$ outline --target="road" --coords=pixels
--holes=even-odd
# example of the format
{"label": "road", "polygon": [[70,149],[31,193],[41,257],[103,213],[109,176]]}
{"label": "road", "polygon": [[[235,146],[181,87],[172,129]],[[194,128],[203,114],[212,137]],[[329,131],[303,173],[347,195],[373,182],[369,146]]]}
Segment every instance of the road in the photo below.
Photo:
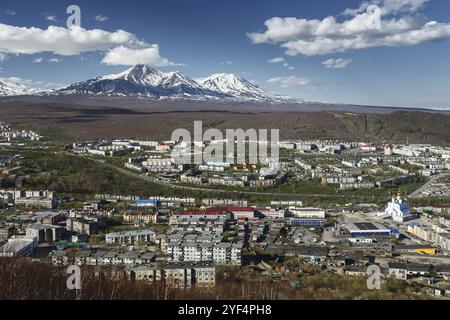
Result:
{"label": "road", "polygon": [[421,198],[422,196],[422,192],[429,188],[434,183],[440,179],[450,175],[450,173],[442,173],[431,178],[428,182],[418,189],[409,195],[409,198],[413,198],[411,199],[417,198]]}
{"label": "road", "polygon": [[229,193],[236,194],[269,196],[280,197],[291,197],[296,196],[303,197],[326,198],[340,198],[344,199],[350,197],[365,199],[373,199],[373,196],[361,195],[338,195],[316,194],[298,194],[276,193],[267,192],[239,191],[219,189],[215,189],[200,187],[192,187],[179,185],[168,182],[163,180],[159,180],[153,177],[145,175],[134,173],[123,168],[115,166],[105,162],[104,160],[92,159],[91,160],[103,165],[116,171],[122,174],[139,179],[145,181],[157,184],[163,186],[174,189],[194,191],[198,192],[199,191],[215,193]]}

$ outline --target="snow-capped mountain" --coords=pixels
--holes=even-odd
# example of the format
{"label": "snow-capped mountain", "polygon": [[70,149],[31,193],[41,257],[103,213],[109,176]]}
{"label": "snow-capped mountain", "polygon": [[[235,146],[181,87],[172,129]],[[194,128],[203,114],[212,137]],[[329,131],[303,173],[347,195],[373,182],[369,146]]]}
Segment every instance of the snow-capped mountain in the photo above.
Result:
{"label": "snow-capped mountain", "polygon": [[234,74],[223,74],[214,74],[207,78],[201,79],[198,80],[202,87],[215,92],[219,92],[225,95],[230,96],[236,99],[244,101],[248,100],[264,102],[270,101],[281,102],[295,101],[292,98],[279,95],[271,94],[247,80]]}
{"label": "snow-capped mountain", "polygon": [[113,74],[73,84],[67,87],[53,91],[51,95],[83,95],[106,96],[139,97],[143,97],[155,99],[176,98],[180,99],[184,98],[186,99],[196,97],[215,97],[217,94],[201,87],[196,81],[179,72],[174,72],[164,73],[151,67],[144,65],[138,65],[118,74]]}
{"label": "snow-capped mountain", "polygon": [[174,100],[184,100],[228,102],[254,102],[277,103],[296,103],[301,102],[300,100],[268,93],[263,89],[236,75],[232,74],[217,74],[197,81],[180,72],[169,72],[165,73],[145,65],[138,65],[120,73],[104,76],[73,84],[61,89],[55,90],[47,94],[54,95],[81,95],[104,96],[137,97],[161,100],[167,99]]}
{"label": "snow-capped mountain", "polygon": [[22,84],[8,79],[0,79],[0,96],[19,96],[28,95],[51,96],[89,96],[112,97],[135,97],[154,100],[197,101],[256,103],[301,103],[301,100],[269,93],[243,78],[233,74],[215,74],[209,77],[196,80],[178,71],[174,72],[163,72],[146,65],[137,65],[121,73],[103,76],[72,84],[63,88],[45,91],[29,88]]}
{"label": "snow-capped mountain", "polygon": [[3,96],[16,96],[31,95],[36,94],[40,91],[37,89],[31,88],[23,84],[18,82],[13,79],[0,78],[0,97]]}

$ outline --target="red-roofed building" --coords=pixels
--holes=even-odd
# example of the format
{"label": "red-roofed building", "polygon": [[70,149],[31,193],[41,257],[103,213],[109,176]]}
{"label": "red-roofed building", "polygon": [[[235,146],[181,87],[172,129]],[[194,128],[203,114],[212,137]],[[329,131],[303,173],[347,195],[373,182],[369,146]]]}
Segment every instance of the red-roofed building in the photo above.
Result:
{"label": "red-roofed building", "polygon": [[253,219],[255,218],[254,214],[255,210],[253,208],[237,207],[231,207],[227,209],[227,211],[233,213],[234,219],[238,220],[243,219]]}

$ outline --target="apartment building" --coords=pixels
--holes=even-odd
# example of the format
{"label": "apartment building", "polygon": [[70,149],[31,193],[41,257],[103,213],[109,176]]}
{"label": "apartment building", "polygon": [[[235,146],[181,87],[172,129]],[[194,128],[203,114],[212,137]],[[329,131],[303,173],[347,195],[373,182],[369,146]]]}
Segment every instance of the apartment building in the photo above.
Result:
{"label": "apartment building", "polygon": [[292,207],[288,208],[288,213],[292,214],[294,217],[299,218],[316,218],[325,219],[326,214],[325,209],[315,208],[305,208]]}
{"label": "apartment building", "polygon": [[235,265],[242,265],[242,252],[243,246],[242,244],[220,243],[216,244],[206,243],[183,243],[169,243],[167,246],[167,253],[171,262],[193,262],[197,263],[202,262],[213,262],[222,265],[226,264]]}
{"label": "apartment building", "polygon": [[211,288],[215,286],[216,271],[214,265],[210,264],[204,264],[200,265],[192,264],[175,264],[159,265],[155,264],[150,266],[142,266],[127,270],[127,273],[130,279],[136,281],[147,281],[151,283],[162,282],[174,288],[187,289],[192,287]]}
{"label": "apartment building", "polygon": [[124,211],[123,216],[124,223],[138,223],[153,224],[157,222],[157,213],[149,212],[125,212]]}
{"label": "apartment building", "polygon": [[154,242],[155,238],[155,233],[151,230],[139,230],[135,231],[131,231],[117,232],[106,234],[106,243],[111,245],[114,244],[118,244],[122,245],[127,244],[127,245],[146,244]]}
{"label": "apartment building", "polygon": [[90,235],[95,234],[99,232],[102,226],[98,221],[94,221],[83,219],[77,219],[69,218],[66,222],[66,229],[77,233]]}

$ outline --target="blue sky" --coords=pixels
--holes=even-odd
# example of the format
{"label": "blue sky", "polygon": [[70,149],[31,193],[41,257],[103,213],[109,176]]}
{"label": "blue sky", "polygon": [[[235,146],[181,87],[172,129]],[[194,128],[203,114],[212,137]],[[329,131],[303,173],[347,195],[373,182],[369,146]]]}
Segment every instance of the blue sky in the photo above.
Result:
{"label": "blue sky", "polygon": [[[450,108],[450,2],[446,0],[370,0],[382,10],[382,30],[375,35],[369,30],[348,31],[342,27],[344,23],[364,17],[367,8],[362,1],[340,0],[291,1],[285,0],[270,1],[252,0],[239,1],[189,0],[141,1],[39,1],[1,0],[0,8],[0,77],[16,77],[35,85],[54,87],[124,70],[128,65],[118,65],[125,54],[114,49],[121,46],[137,50],[153,47],[152,51],[142,51],[136,56],[125,53],[128,64],[140,59],[147,59],[144,54],[151,54],[150,63],[162,70],[179,70],[193,77],[202,77],[215,73],[236,73],[270,91],[315,101],[361,104]],[[76,3],[81,9],[83,30],[101,29],[111,35],[120,29],[126,31],[130,39],[99,45],[97,37],[89,45],[67,40],[67,47],[71,47],[71,52],[64,52],[65,39],[54,43],[42,36],[31,35],[33,27],[46,31],[49,26],[66,27],[66,7]],[[331,24],[321,23],[326,31],[310,31],[327,17],[334,17]],[[11,35],[14,27],[25,27],[26,31],[14,29],[21,41]],[[359,9],[355,12],[344,14],[345,9]],[[44,49],[48,40],[50,53]],[[434,20],[439,23],[425,26]],[[22,32],[31,38],[22,37]]]}

